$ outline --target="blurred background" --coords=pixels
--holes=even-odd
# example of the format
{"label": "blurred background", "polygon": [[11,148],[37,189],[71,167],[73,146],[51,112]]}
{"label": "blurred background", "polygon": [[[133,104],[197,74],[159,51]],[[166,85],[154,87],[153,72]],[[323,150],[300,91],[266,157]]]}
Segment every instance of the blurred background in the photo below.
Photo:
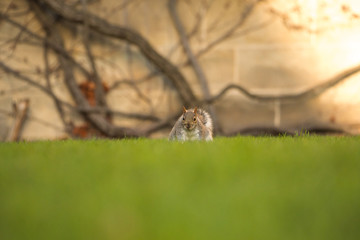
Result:
{"label": "blurred background", "polygon": [[189,107],[199,106],[208,110],[214,118],[216,134],[228,136],[239,134],[261,135],[294,134],[305,131],[329,134],[360,134],[360,126],[360,2],[355,0],[203,0],[197,1],[179,0],[1,0],[0,8],[0,141],[104,137],[119,138],[141,136],[155,138],[166,137],[175,121],[181,112],[182,106]]}

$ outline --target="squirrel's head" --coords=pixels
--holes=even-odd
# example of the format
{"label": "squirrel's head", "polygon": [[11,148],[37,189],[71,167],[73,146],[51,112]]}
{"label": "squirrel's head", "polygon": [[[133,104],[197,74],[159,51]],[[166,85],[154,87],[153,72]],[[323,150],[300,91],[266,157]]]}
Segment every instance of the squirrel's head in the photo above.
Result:
{"label": "squirrel's head", "polygon": [[193,109],[188,110],[184,107],[183,106],[182,124],[185,129],[191,131],[189,130],[193,130],[196,126],[198,120],[197,115],[197,107],[196,107]]}

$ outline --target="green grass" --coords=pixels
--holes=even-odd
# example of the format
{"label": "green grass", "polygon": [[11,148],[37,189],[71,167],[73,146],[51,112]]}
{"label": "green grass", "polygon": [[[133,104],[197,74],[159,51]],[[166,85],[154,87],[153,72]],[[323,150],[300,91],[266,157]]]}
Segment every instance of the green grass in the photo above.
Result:
{"label": "green grass", "polygon": [[108,140],[0,143],[0,239],[169,239],[173,240],[208,239],[360,239],[360,137],[305,137],[255,138],[251,137],[219,138],[210,143],[202,142],[170,143],[165,140]]}

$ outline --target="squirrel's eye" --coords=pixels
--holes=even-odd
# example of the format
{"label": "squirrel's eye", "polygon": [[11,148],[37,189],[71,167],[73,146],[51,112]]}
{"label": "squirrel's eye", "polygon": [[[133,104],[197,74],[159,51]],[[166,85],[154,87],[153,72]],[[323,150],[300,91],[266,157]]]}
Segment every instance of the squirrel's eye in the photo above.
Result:
{"label": "squirrel's eye", "polygon": [[196,121],[196,117],[195,118],[194,116],[193,121]]}

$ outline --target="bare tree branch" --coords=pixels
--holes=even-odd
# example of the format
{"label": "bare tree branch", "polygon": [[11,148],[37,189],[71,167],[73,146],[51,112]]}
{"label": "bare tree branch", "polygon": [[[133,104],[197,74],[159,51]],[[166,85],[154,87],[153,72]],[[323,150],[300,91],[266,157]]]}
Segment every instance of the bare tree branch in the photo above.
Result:
{"label": "bare tree branch", "polygon": [[[45,42],[43,54],[45,69],[44,73],[48,90],[55,96],[55,95],[52,88],[50,80],[50,72],[48,54],[48,47]],[[53,97],[54,102],[57,110],[59,114],[60,118],[62,122],[65,127],[65,131],[70,132],[69,125],[66,120],[64,111],[62,107],[61,101],[56,97]]]}
{"label": "bare tree branch", "polygon": [[100,107],[91,107],[90,105],[83,107],[77,107],[67,102],[61,100],[51,91],[46,87],[38,83],[34,80],[22,74],[18,71],[13,69],[7,65],[0,61],[0,69],[9,74],[37,88],[54,99],[54,101],[58,101],[61,104],[73,110],[78,111],[82,113],[109,113],[127,118],[134,119],[142,120],[157,121],[161,120],[155,116],[135,113],[128,113],[117,111],[112,110],[108,108]]}
{"label": "bare tree branch", "polygon": [[23,99],[17,103],[13,103],[15,116],[14,117],[14,123],[11,129],[7,139],[9,141],[18,141],[20,138],[23,127],[27,117],[30,102],[29,99]]}
{"label": "bare tree branch", "polygon": [[[200,27],[202,23],[206,13],[210,7],[213,1],[213,0],[209,3],[205,2],[203,2],[203,9],[202,9],[195,15],[196,21],[194,25],[190,31],[186,34],[186,38],[190,40],[190,39],[194,37],[199,30]],[[173,54],[181,45],[181,40],[179,40],[171,49],[167,55],[168,58],[170,58]],[[185,3],[187,3],[186,1]]]}
{"label": "bare tree branch", "polygon": [[[189,43],[186,32],[180,19],[177,13],[176,8],[177,0],[169,0],[168,4],[170,15],[172,19],[176,29],[179,35],[184,51],[187,56],[192,67],[198,80],[202,90],[203,96],[206,99],[210,98],[211,94],[209,88],[207,79],[204,72],[197,59],[194,55]],[[221,132],[218,124],[217,117],[216,113],[214,108],[210,104],[209,111],[213,119],[214,126],[215,132]]]}
{"label": "bare tree branch", "polygon": [[[20,72],[13,69],[7,65],[0,61],[0,68],[5,72],[9,74],[10,74],[18,79],[22,80],[39,89],[48,95],[53,98],[57,98],[52,91],[51,91],[46,87],[40,84],[34,80],[28,77],[21,74]],[[73,106],[69,103],[61,101],[61,103],[66,105],[69,106]]]}
{"label": "bare tree branch", "polygon": [[204,103],[212,103],[218,100],[224,96],[230,90],[234,89],[239,91],[249,98],[258,101],[272,101],[276,100],[287,101],[297,101],[304,100],[316,97],[324,92],[330,88],[346,80],[351,76],[359,72],[360,72],[360,65],[356,66],[348,69],[315,86],[311,88],[296,94],[269,95],[261,95],[252,93],[240,85],[232,84],[229,85],[223,89],[216,95],[210,98],[205,100]]}
{"label": "bare tree branch", "polygon": [[229,29],[223,34],[214,40],[196,54],[196,58],[204,54],[217,45],[228,38],[233,34],[234,34],[237,29],[244,24],[258,3],[263,1],[265,0],[253,0],[251,3],[247,4],[238,21]]}
{"label": "bare tree branch", "polygon": [[63,55],[65,57],[81,70],[82,73],[89,78],[91,78],[91,74],[80,64],[63,48],[55,44],[47,39],[42,37],[35,33],[31,31],[27,28],[22,25],[11,19],[7,16],[0,13],[0,18],[4,19],[5,20],[14,26],[22,30],[28,34],[30,36],[40,41],[50,47],[56,52]]}
{"label": "bare tree branch", "polygon": [[[74,99],[78,106],[83,107],[90,107],[88,102],[86,98],[82,94],[75,80],[73,73],[73,68],[71,63],[61,55],[58,55],[58,59],[62,68],[64,72],[64,79]],[[85,117],[89,119],[92,124],[102,132],[108,136],[113,137],[124,137],[126,129],[119,128],[119,129],[115,128],[108,122],[106,120],[103,116],[97,113],[91,113],[89,114],[85,114]],[[55,26],[50,27],[48,24],[49,21],[43,21],[49,17],[41,16],[42,14],[37,5],[34,5],[33,7],[36,14],[39,18],[40,23],[46,28],[51,29],[49,33],[50,33],[50,39],[55,42],[61,46],[63,46],[63,41],[61,37],[56,30]],[[135,136],[135,132],[129,130],[128,135]],[[124,132],[121,131],[124,130]]]}
{"label": "bare tree branch", "polygon": [[[125,47],[126,56],[128,72],[130,76],[130,81],[128,82],[132,82],[129,85],[136,93],[139,99],[143,100],[147,105],[151,107],[152,102],[151,101],[140,89],[135,82],[134,78],[133,63],[133,51],[131,48],[131,44],[126,42]],[[125,12],[124,15],[124,24],[127,24],[128,19],[127,16],[127,12]]]}
{"label": "bare tree branch", "polygon": [[113,115],[120,116],[125,118],[141,120],[148,121],[152,121],[157,122],[161,120],[157,117],[153,115],[149,115],[137,113],[127,113],[119,111],[115,111],[108,108],[100,107],[79,107],[75,109],[83,113],[109,113]]}
{"label": "bare tree branch", "polygon": [[[237,33],[236,32],[246,21],[248,17],[251,13],[258,3],[265,1],[263,0],[255,0],[246,7],[242,15],[238,21],[227,31],[205,47],[194,55],[196,56],[194,57],[199,58],[205,54],[219,44],[233,36],[238,37],[246,34],[260,29],[266,26],[268,23],[259,24],[259,25],[249,28]],[[152,72],[135,82],[144,82],[150,80],[159,75],[159,72]],[[194,36],[199,26],[197,23],[190,33],[185,35],[189,39]],[[179,68],[187,66],[191,63],[189,59],[175,66]],[[169,57],[175,51],[176,47],[174,47],[170,52]],[[113,86],[116,87],[116,85]]]}
{"label": "bare tree branch", "polygon": [[177,13],[176,8],[177,0],[168,0],[168,4],[170,15],[172,19],[176,29],[179,35],[184,51],[187,56],[192,67],[196,75],[201,87],[203,95],[206,99],[210,97],[210,93],[208,83],[205,74],[202,69],[199,63],[195,57],[191,49],[190,45],[186,36],[187,35],[185,30]]}
{"label": "bare tree branch", "polygon": [[152,115],[148,115],[136,113],[128,113],[117,111],[112,110],[108,108],[100,107],[93,107],[89,106],[81,107],[77,107],[67,102],[65,102],[61,100],[51,91],[46,87],[38,83],[34,80],[28,77],[23,75],[19,72],[6,65],[2,62],[0,60],[0,69],[1,69],[5,72],[23,81],[28,83],[33,86],[37,88],[48,95],[54,99],[54,101],[58,101],[60,105],[61,104],[73,110],[78,111],[84,113],[109,113],[127,118],[134,119],[152,121],[159,121],[161,120],[157,117]]}
{"label": "bare tree branch", "polygon": [[[52,123],[34,116],[29,113],[27,113],[27,119],[33,121],[34,121],[45,126],[52,128],[55,130],[65,132],[63,128]],[[13,118],[15,117],[13,112],[8,111],[3,109],[0,109],[0,114],[2,114]]]}
{"label": "bare tree branch", "polygon": [[83,27],[83,42],[86,52],[92,71],[92,77],[89,79],[95,83],[95,100],[98,106],[106,106],[106,100],[103,86],[97,70],[95,61],[93,55],[91,51],[89,39],[89,27],[87,13],[88,15],[87,9],[87,5],[86,0],[81,0],[82,4],[82,12],[84,20]]}
{"label": "bare tree branch", "polygon": [[11,52],[3,60],[7,61],[6,60],[11,58],[15,52],[17,46],[20,41],[22,36],[24,32],[24,31],[30,23],[33,18],[30,18],[23,26],[25,27],[22,29],[20,29],[20,31],[16,36],[14,39],[8,39],[10,40],[5,42],[11,43],[11,46],[9,48]]}
{"label": "bare tree branch", "polygon": [[[104,134],[109,137],[123,138],[126,137],[137,137],[143,134],[139,131],[124,127],[119,126],[115,126],[108,122],[105,117],[98,113],[93,113],[85,112],[84,116],[95,128],[99,130]],[[64,80],[72,96],[77,104],[81,108],[91,108],[87,100],[82,93],[77,84],[73,72],[73,66],[71,62],[61,54],[58,54],[58,59],[63,70],[64,74]],[[37,17],[39,21],[48,32],[49,30],[49,37],[50,41],[54,42],[63,48],[64,43],[61,36],[57,30],[57,26],[49,23],[53,22],[50,15],[46,15],[41,11],[41,7],[35,2],[31,2],[31,6]]]}
{"label": "bare tree branch", "polygon": [[106,15],[111,16],[115,14],[115,13],[119,13],[120,11],[129,7],[129,5],[136,3],[137,0],[124,0],[122,3],[117,6],[116,5],[113,9],[112,7],[111,11]]}
{"label": "bare tree branch", "polygon": [[[192,105],[198,101],[190,86],[177,68],[162,56],[151,46],[149,42],[136,32],[130,29],[111,24],[104,20],[94,15],[88,14],[88,18],[89,28],[94,31],[110,37],[125,40],[137,46],[142,54],[161,72],[168,78],[176,89],[182,102],[187,105]],[[83,15],[77,11],[66,6],[54,0],[44,0],[43,2],[45,3],[59,15],[69,21],[82,24],[84,23]],[[38,2],[38,0],[28,0],[32,2]]]}
{"label": "bare tree branch", "polygon": [[142,93],[137,85],[138,84],[143,83],[148,79],[142,79],[135,81],[136,80],[122,79],[124,80],[119,80],[114,82],[109,88],[109,91],[112,91],[122,85],[127,85],[131,87],[136,93],[139,98],[143,100],[144,100],[145,103],[150,104],[151,104],[151,101],[147,96]]}

